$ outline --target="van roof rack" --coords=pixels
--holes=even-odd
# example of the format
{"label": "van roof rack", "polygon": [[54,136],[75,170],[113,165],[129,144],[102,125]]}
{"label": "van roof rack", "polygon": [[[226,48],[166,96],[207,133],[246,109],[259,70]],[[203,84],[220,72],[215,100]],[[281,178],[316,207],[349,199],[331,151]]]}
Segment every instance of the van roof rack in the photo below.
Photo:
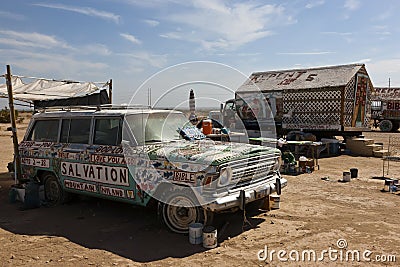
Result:
{"label": "van roof rack", "polygon": [[151,109],[151,106],[138,104],[133,105],[121,104],[102,104],[104,105],[90,106],[77,105],[65,106],[60,106],[42,107],[35,109],[35,112],[57,111],[64,111],[83,110],[95,110],[97,111],[104,110],[133,109]]}

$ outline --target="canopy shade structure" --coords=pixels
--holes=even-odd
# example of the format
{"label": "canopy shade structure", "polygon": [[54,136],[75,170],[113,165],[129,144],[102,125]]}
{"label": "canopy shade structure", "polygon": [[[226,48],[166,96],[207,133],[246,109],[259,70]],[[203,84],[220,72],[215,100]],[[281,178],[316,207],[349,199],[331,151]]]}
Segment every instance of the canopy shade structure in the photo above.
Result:
{"label": "canopy shade structure", "polygon": [[[91,95],[102,89],[110,89],[110,82],[101,83],[98,87],[100,83],[88,82],[62,81],[57,81],[37,78],[32,82],[28,83],[24,83],[21,77],[16,76],[12,76],[11,81],[13,92],[13,98],[16,100],[33,104],[36,102],[80,98]],[[6,98],[8,97],[7,84],[0,84],[0,97]],[[97,103],[101,105],[106,103]],[[56,101],[59,103],[62,101]]]}

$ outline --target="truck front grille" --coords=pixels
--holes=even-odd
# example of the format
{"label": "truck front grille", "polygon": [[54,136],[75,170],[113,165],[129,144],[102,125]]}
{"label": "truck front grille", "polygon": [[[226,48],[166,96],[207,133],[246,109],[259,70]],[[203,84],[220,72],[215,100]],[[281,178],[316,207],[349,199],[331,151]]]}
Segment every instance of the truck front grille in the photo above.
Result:
{"label": "truck front grille", "polygon": [[226,168],[231,168],[232,172],[232,184],[236,184],[235,188],[236,187],[253,183],[258,181],[261,179],[268,179],[278,166],[277,165],[278,155],[274,153],[268,154],[262,154],[245,158],[227,163],[220,166],[220,171]]}

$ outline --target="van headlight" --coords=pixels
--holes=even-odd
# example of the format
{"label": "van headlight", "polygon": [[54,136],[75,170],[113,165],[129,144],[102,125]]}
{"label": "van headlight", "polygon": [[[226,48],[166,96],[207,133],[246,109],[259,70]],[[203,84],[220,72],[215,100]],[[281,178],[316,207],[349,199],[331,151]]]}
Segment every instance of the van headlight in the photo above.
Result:
{"label": "van headlight", "polygon": [[218,186],[225,186],[229,184],[232,178],[232,169],[229,167],[225,167],[227,168],[222,169],[219,176],[218,181]]}

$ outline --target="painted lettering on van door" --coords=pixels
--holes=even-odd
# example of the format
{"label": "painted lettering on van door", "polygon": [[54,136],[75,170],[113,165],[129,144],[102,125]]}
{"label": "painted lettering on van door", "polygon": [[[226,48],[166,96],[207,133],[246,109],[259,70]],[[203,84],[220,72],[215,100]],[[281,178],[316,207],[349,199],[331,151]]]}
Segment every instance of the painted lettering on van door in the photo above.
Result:
{"label": "painted lettering on van door", "polygon": [[64,180],[64,185],[66,188],[73,189],[77,190],[90,192],[95,193],[97,192],[97,189],[95,185],[94,184],[78,182],[70,180]]}
{"label": "painted lettering on van door", "polygon": [[121,164],[126,164],[124,157],[118,156],[113,156],[98,154],[91,154],[90,157],[91,162],[100,163],[104,163]]}
{"label": "painted lettering on van door", "polygon": [[21,164],[31,166],[38,167],[49,168],[50,164],[50,163],[49,159],[45,159],[31,158],[21,158]]}
{"label": "painted lettering on van door", "polygon": [[110,187],[100,186],[100,193],[106,195],[116,197],[125,198],[125,191],[123,189],[115,188]]}
{"label": "painted lettering on van door", "polygon": [[128,169],[123,167],[105,166],[101,165],[87,164],[76,163],[66,162],[61,162],[61,175],[65,176],[82,179],[84,180],[116,185],[129,186],[129,182]]}

